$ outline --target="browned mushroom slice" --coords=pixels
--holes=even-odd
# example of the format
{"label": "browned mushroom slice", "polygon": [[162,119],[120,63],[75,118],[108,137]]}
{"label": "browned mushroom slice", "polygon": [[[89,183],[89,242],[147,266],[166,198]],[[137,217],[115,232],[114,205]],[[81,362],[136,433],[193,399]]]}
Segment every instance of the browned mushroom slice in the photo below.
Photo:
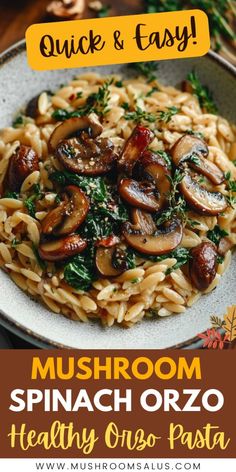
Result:
{"label": "browned mushroom slice", "polygon": [[31,99],[28,103],[26,107],[25,114],[25,115],[34,119],[39,115],[38,101],[40,96],[40,94]]}
{"label": "browned mushroom slice", "polygon": [[103,276],[109,277],[110,276],[116,276],[120,275],[123,271],[122,269],[119,270],[114,267],[112,263],[112,260],[115,249],[115,247],[110,247],[106,248],[98,247],[96,253],[95,260],[97,269],[99,273]]}
{"label": "browned mushroom slice", "polygon": [[154,133],[149,129],[138,124],[134,129],[131,135],[127,141],[118,162],[119,167],[120,171],[130,175],[132,174],[133,167],[144,151],[152,141],[154,138]]}
{"label": "browned mushroom slice", "polygon": [[82,224],[86,217],[89,210],[89,202],[85,194],[79,187],[72,185],[65,187],[65,191],[69,196],[69,202],[67,205],[66,214],[62,224],[56,231],[55,235],[64,235],[69,234],[73,232]]}
{"label": "browned mushroom slice", "polygon": [[74,234],[53,241],[45,242],[40,244],[38,249],[40,257],[44,260],[49,261],[59,261],[75,255],[81,252],[85,249],[87,245],[86,241],[82,239],[78,234]]}
{"label": "browned mushroom slice", "polygon": [[158,210],[162,209],[165,204],[166,204],[167,200],[167,196],[171,186],[170,179],[171,174],[164,160],[161,156],[155,154],[150,151],[145,151],[141,159],[141,163],[144,170],[144,176],[148,176],[155,182],[156,188],[159,193],[158,206]]}
{"label": "browned mushroom slice", "polygon": [[215,278],[216,273],[217,257],[217,253],[215,245],[209,242],[204,242],[199,245],[191,250],[191,257],[189,271],[190,276],[193,284],[198,290],[203,291],[207,289]]}
{"label": "browned mushroom slice", "polygon": [[67,210],[67,202],[61,202],[58,206],[50,211],[42,221],[41,226],[41,230],[43,234],[48,235],[55,233],[56,229],[62,224],[64,218],[65,218]]}
{"label": "browned mushroom slice", "polygon": [[24,145],[20,145],[12,156],[10,160],[7,173],[4,184],[4,188],[8,190],[18,192],[20,189],[23,182],[28,175],[35,171],[39,170],[39,161],[37,153],[30,147]]}
{"label": "browned mushroom slice", "polygon": [[227,237],[223,237],[220,241],[218,247],[218,253],[220,256],[224,256],[233,246],[234,245],[232,241]]}
{"label": "browned mushroom slice", "polygon": [[89,210],[89,202],[86,196],[82,190],[78,186],[71,185],[64,188],[65,191],[63,195],[63,200],[56,209],[55,208],[49,212],[42,222],[41,230],[43,234],[48,235],[53,234],[56,236],[66,235],[74,232],[84,221]]}
{"label": "browned mushroom slice", "polygon": [[159,255],[168,253],[175,249],[180,243],[182,239],[183,233],[183,229],[182,225],[180,221],[176,219],[172,222],[169,222],[165,224],[162,229],[157,229],[155,226],[155,232],[151,232],[151,226],[148,227],[148,232],[144,232],[144,229],[138,229],[137,223],[135,226],[128,223],[125,224],[123,230],[123,234],[127,243],[132,247],[138,251],[142,253],[153,255]]}
{"label": "browned mushroom slice", "polygon": [[192,177],[190,174],[186,174],[181,182],[179,186],[180,190],[188,204],[198,213],[207,215],[211,216],[217,215],[223,212],[227,207],[227,202],[224,196],[219,192],[211,192],[202,186],[196,181]]}
{"label": "browned mushroom slice", "polygon": [[193,155],[198,156],[202,156],[207,157],[209,153],[208,147],[204,141],[199,138],[195,136],[189,135],[186,134],[177,140],[171,149],[171,153],[172,157],[174,163],[177,167],[185,161],[191,158]]}
{"label": "browned mushroom slice", "polygon": [[[200,173],[206,176],[213,184],[218,185],[224,182],[225,178],[223,173],[215,164],[205,158],[208,156],[209,150],[205,142],[199,138],[189,135],[184,135],[175,143],[171,150],[173,161],[176,166],[180,165],[187,161],[189,166],[196,170]],[[195,156],[195,159],[190,159]]]}
{"label": "browned mushroom slice", "polygon": [[138,231],[138,232],[142,231],[142,233],[149,234],[153,234],[156,229],[156,226],[153,220],[153,218],[149,213],[139,209],[135,208],[131,210],[132,228],[133,232]]}
{"label": "browned mushroom slice", "polygon": [[158,211],[159,207],[159,203],[156,197],[158,196],[155,188],[151,183],[147,182],[138,182],[132,179],[122,179],[118,186],[118,190],[122,198],[129,204],[136,207],[152,212]]}
{"label": "browned mushroom slice", "polygon": [[103,128],[96,115],[93,113],[88,116],[80,117],[73,117],[66,120],[56,127],[50,137],[49,142],[49,148],[52,152],[57,148],[58,144],[65,139],[68,138],[79,135],[83,131],[87,130],[89,137],[95,138],[101,134]]}
{"label": "browned mushroom slice", "polygon": [[82,132],[80,138],[73,138],[60,142],[56,150],[56,156],[64,167],[73,172],[85,175],[100,175],[108,172],[112,167],[117,157],[114,151],[114,144],[107,138],[97,138],[91,139],[86,133]]}

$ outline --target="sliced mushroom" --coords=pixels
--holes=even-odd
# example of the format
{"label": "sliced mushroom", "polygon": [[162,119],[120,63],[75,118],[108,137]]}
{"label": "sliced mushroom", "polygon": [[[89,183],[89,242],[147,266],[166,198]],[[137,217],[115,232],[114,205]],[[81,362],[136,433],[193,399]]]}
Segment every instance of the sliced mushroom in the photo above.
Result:
{"label": "sliced mushroom", "polygon": [[65,188],[64,201],[60,203],[58,207],[49,212],[48,214],[42,222],[42,233],[48,235],[52,234],[58,236],[66,235],[71,233],[75,231],[84,221],[89,210],[89,202],[86,196],[82,190],[78,187],[74,185],[70,185]]}
{"label": "sliced mushroom", "polygon": [[37,153],[30,147],[24,145],[20,145],[12,156],[10,160],[6,177],[4,184],[4,188],[8,190],[17,192],[19,191],[24,180],[28,176],[33,172],[39,170],[39,161]]}
{"label": "sliced mushroom", "polygon": [[216,274],[217,258],[217,252],[216,248],[214,244],[210,242],[204,242],[191,250],[191,257],[190,261],[189,272],[191,280],[194,285],[198,290],[203,291],[207,289],[210,285],[214,279]]}
{"label": "sliced mushroom", "polygon": [[176,166],[177,167],[185,161],[191,158],[193,155],[198,156],[202,156],[207,157],[209,153],[209,149],[205,142],[198,137],[186,134],[177,140],[171,149],[171,153],[173,161]]}
{"label": "sliced mushroom", "polygon": [[171,185],[170,181],[171,173],[167,166],[166,162],[164,160],[161,156],[154,153],[150,151],[145,151],[142,156],[141,160],[141,164],[143,168],[145,177],[149,177],[155,184],[157,190],[159,194],[158,203],[158,210],[163,208],[167,202],[167,197],[169,190],[170,192]]}
{"label": "sliced mushroom", "polygon": [[25,115],[34,119],[39,115],[38,102],[40,95],[39,93],[38,95],[32,98],[28,103],[26,107],[25,114]]}
{"label": "sliced mushroom", "polygon": [[57,148],[58,144],[65,139],[75,136],[80,136],[81,132],[87,130],[88,134],[91,138],[95,138],[101,134],[103,128],[97,117],[93,112],[89,116],[79,117],[73,117],[66,120],[56,127],[50,137],[49,142],[49,148],[52,152]]}
{"label": "sliced mushroom", "polygon": [[219,192],[211,192],[202,186],[196,181],[191,177],[190,173],[186,173],[181,182],[179,186],[180,190],[188,204],[198,213],[207,215],[211,216],[217,215],[223,212],[227,207],[227,202],[224,196]]}
{"label": "sliced mushroom", "polygon": [[159,203],[157,197],[158,195],[155,187],[151,183],[147,181],[143,182],[138,182],[132,179],[122,179],[118,186],[118,190],[122,198],[129,204],[136,207],[152,212],[158,211],[159,207]]}
{"label": "sliced mushroom", "polygon": [[136,208],[131,210],[132,229],[133,233],[137,231],[138,235],[140,231],[144,234],[153,234],[156,229],[156,226],[153,220],[153,218],[149,213],[139,209]]}
{"label": "sliced mushroom", "polygon": [[75,255],[81,252],[85,249],[87,245],[86,241],[82,239],[78,234],[74,234],[53,241],[45,242],[41,243],[38,249],[40,257],[44,260],[49,261],[59,261]]}
{"label": "sliced mushroom", "polygon": [[233,246],[234,245],[232,241],[227,237],[222,237],[220,241],[218,247],[218,253],[220,256],[224,256]]}
{"label": "sliced mushroom", "polygon": [[118,162],[119,169],[126,174],[131,175],[133,168],[135,164],[147,147],[152,141],[154,138],[154,133],[149,129],[138,124],[134,129],[131,135],[127,141]]}
{"label": "sliced mushroom", "polygon": [[123,271],[122,269],[117,269],[113,266],[112,262],[113,256],[115,249],[115,247],[110,247],[106,248],[98,247],[96,253],[95,260],[97,269],[100,274],[107,277],[110,276],[116,276],[120,275]]}
{"label": "sliced mushroom", "polygon": [[53,0],[47,7],[47,12],[57,18],[64,19],[72,19],[81,17],[82,13],[84,12],[85,6],[85,0]]}
{"label": "sliced mushroom", "polygon": [[84,132],[82,132],[79,138],[73,138],[63,141],[57,146],[56,155],[63,166],[72,172],[84,175],[100,175],[110,171],[117,157],[114,151],[114,146],[111,140],[107,138],[91,138]]}
{"label": "sliced mushroom", "polygon": [[147,226],[147,231],[149,232],[144,232],[144,225],[138,228],[138,224],[134,225],[127,223],[124,226],[123,230],[123,234],[127,243],[132,247],[138,251],[142,253],[153,255],[159,255],[168,253],[175,249],[180,243],[182,239],[183,233],[183,229],[182,225],[180,221],[176,219],[176,220],[167,223],[160,229],[155,228],[155,232],[151,231],[151,226]]}
{"label": "sliced mushroom", "polygon": [[[172,157],[174,163],[177,167],[187,161],[189,166],[208,178],[213,184],[218,185],[224,182],[225,178],[223,173],[215,164],[210,161],[206,159],[209,153],[208,147],[204,141],[194,136],[190,135],[184,135],[175,143],[171,150]],[[190,160],[193,156],[195,159]]]}

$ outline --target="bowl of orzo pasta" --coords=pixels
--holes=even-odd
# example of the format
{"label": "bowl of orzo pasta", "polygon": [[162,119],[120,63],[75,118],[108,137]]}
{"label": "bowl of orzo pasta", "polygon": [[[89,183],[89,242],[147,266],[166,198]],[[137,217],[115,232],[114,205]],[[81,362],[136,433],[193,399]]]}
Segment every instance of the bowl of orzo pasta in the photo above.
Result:
{"label": "bowl of orzo pasta", "polygon": [[199,59],[142,63],[128,65],[40,72],[31,71],[27,64],[24,42],[20,42],[0,57],[0,247],[1,323],[42,346],[63,346],[81,348],[163,348],[174,346],[187,347],[198,334],[208,328],[211,314],[223,315],[229,305],[235,303],[235,258],[233,253],[236,242],[236,159],[235,72],[233,67],[213,53]]}

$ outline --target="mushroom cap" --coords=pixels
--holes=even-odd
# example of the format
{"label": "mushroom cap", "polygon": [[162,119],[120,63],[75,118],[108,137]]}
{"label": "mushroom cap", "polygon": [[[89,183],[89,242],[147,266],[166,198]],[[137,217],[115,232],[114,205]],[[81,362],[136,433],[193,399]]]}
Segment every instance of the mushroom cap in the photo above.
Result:
{"label": "mushroom cap", "polygon": [[80,132],[85,130],[89,130],[89,135],[93,138],[95,138],[101,134],[103,128],[97,117],[97,114],[91,113],[90,115],[82,117],[73,117],[66,120],[59,124],[54,130],[50,137],[48,145],[49,145],[49,150],[53,152],[57,147],[60,142],[67,138],[74,136]]}
{"label": "mushroom cap", "polygon": [[21,144],[16,150],[10,159],[6,176],[4,183],[4,187],[11,191],[19,191],[24,180],[28,176],[33,172],[39,170],[39,161],[38,156],[34,149],[28,146]]}
{"label": "mushroom cap", "polygon": [[114,247],[108,247],[106,248],[102,247],[98,247],[96,251],[95,259],[96,267],[99,273],[103,276],[107,277],[112,276],[116,276],[120,275],[123,271],[124,270],[119,270],[114,267],[112,263],[112,260],[115,249],[115,245]]}
{"label": "mushroom cap", "polygon": [[157,192],[154,187],[151,183],[147,181],[141,182],[136,181],[132,179],[125,178],[120,181],[118,186],[118,190],[121,196],[129,205],[140,208],[147,211],[154,212],[159,210],[158,196]]}
{"label": "mushroom cap", "polygon": [[195,247],[191,251],[191,258],[189,266],[189,272],[191,280],[194,285],[198,290],[203,291],[207,289],[210,285],[214,279],[216,274],[217,256],[217,252],[216,248],[214,244],[210,242],[202,242],[201,244]]}
{"label": "mushroom cap", "polygon": [[60,236],[65,235],[72,233],[82,224],[86,217],[89,210],[89,201],[87,197],[83,191],[78,187],[74,185],[69,186],[65,187],[63,196],[65,200],[59,204],[59,206],[50,211],[46,216],[42,222],[41,230],[43,234],[48,235],[52,234],[56,236]]}
{"label": "mushroom cap", "polygon": [[160,255],[168,253],[175,249],[181,242],[183,235],[183,227],[180,221],[176,219],[176,220],[167,223],[160,229],[156,229],[155,233],[150,234],[146,234],[141,230],[135,230],[128,222],[124,227],[123,234],[128,245],[129,245],[138,251],[142,253],[153,255]]}
{"label": "mushroom cap", "polygon": [[219,192],[211,192],[202,186],[196,181],[191,177],[190,173],[186,173],[179,185],[180,190],[188,204],[198,213],[207,215],[212,216],[217,215],[223,212],[227,207],[227,202],[224,196]]}
{"label": "mushroom cap", "polygon": [[72,234],[62,238],[52,241],[44,242],[40,243],[38,250],[40,256],[43,260],[55,262],[53,261],[59,261],[64,260],[69,257],[73,256],[81,252],[85,249],[87,245],[86,241],[81,238],[78,234]]}

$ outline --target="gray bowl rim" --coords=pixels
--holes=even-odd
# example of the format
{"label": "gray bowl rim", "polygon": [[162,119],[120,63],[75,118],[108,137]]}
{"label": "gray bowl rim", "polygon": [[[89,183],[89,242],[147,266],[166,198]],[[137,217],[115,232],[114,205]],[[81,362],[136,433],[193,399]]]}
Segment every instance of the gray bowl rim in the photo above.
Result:
{"label": "gray bowl rim", "polygon": [[[38,347],[46,349],[71,349],[70,346],[60,343],[55,342],[46,337],[40,335],[31,330],[26,329],[23,325],[15,321],[6,313],[0,310],[0,324],[14,334],[33,344]],[[0,54],[0,67],[9,61],[14,57],[26,49],[26,44],[25,40],[21,40],[11,46]],[[236,79],[236,68],[225,59],[218,54],[211,50],[206,55],[214,62],[215,62],[228,72]],[[195,337],[180,344],[174,345],[166,349],[201,349],[203,343],[196,335]]]}

